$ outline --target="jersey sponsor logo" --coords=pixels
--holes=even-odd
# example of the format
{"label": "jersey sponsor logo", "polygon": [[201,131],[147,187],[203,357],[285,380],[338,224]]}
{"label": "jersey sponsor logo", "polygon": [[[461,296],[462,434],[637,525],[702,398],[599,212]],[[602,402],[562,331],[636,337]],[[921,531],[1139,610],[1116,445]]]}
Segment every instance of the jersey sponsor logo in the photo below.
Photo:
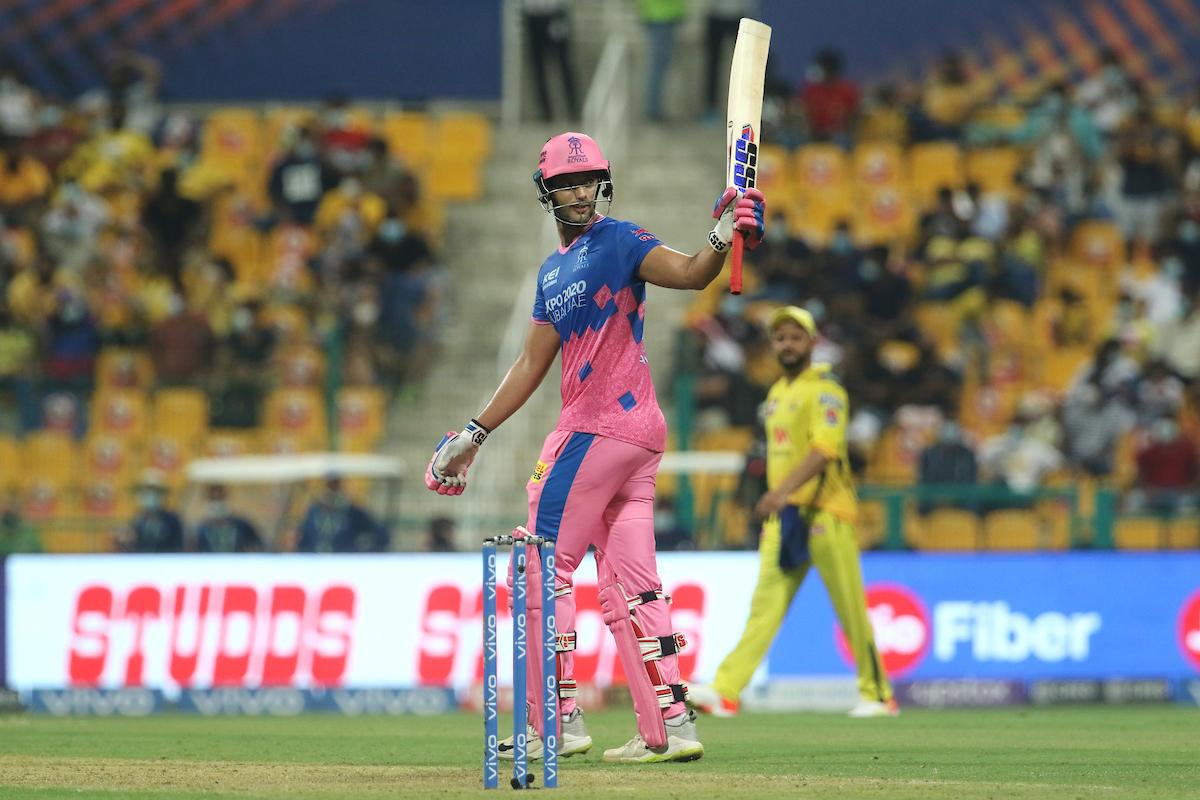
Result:
{"label": "jersey sponsor logo", "polygon": [[656,236],[648,231],[644,228],[639,228],[633,231],[633,235],[641,241],[646,242],[651,241],[657,238]]}
{"label": "jersey sponsor logo", "polygon": [[782,427],[774,428],[773,435],[774,442],[779,445],[787,445],[791,444],[791,438],[790,433],[787,428]]}
{"label": "jersey sponsor logo", "polygon": [[844,407],[844,405],[840,397],[831,393],[822,392],[819,396],[819,401],[820,405],[840,409]]}
{"label": "jersey sponsor logo", "polygon": [[546,273],[542,281],[543,288],[555,284],[559,274],[559,267],[555,267],[554,269]]}
{"label": "jersey sponsor logo", "polygon": [[543,478],[549,466],[543,461],[539,460],[536,464],[530,479],[530,482],[540,482]]}
{"label": "jersey sponsor logo", "polygon": [[826,424],[832,427],[838,425],[840,416],[837,409],[827,408],[824,415]]}
{"label": "jersey sponsor logo", "polygon": [[571,310],[586,307],[587,303],[586,295],[587,285],[585,281],[577,281],[570,284],[557,294],[546,301],[546,310],[553,323],[559,323]]}
{"label": "jersey sponsor logo", "polygon": [[1185,656],[1194,664],[1196,668],[1200,670],[1200,590],[1198,590],[1185,602],[1179,618],[1179,644]]}

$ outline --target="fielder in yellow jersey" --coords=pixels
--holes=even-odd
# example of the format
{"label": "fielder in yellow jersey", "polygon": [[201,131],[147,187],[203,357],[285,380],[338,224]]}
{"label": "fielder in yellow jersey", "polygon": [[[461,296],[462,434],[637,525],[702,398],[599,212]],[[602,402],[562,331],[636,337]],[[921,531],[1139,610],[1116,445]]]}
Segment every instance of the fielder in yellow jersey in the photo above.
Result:
{"label": "fielder in yellow jersey", "polygon": [[736,714],[739,697],[768,650],[811,564],[820,574],[856,662],[860,699],[851,716],[884,716],[899,713],[880,660],[867,614],[859,551],[855,535],[858,502],[849,465],[845,437],[849,408],[846,392],[825,364],[810,363],[817,327],[810,313],[793,305],[778,309],[769,321],[772,347],[785,375],[770,388],[766,404],[767,490],[756,506],[756,514],[764,520],[760,543],[760,568],[747,625],[737,646],[721,663],[712,686],[690,686],[690,697],[699,710],[719,715]]}

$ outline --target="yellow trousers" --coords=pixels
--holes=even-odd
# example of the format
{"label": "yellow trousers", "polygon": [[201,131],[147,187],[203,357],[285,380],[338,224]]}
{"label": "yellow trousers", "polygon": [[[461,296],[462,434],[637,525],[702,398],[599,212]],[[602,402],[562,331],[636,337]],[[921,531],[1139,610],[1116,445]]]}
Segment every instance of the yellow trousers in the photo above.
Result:
{"label": "yellow trousers", "polygon": [[[881,663],[867,614],[859,551],[853,525],[825,512],[819,512],[813,517],[809,546],[811,563],[820,574],[840,624],[854,655],[860,696],[865,699],[886,702],[892,698],[892,690]],[[771,517],[763,526],[760,544],[760,568],[747,623],[739,642],[718,668],[713,687],[723,697],[736,701],[765,656],[781,625],[795,595],[808,573],[809,565],[784,572],[779,566],[781,539],[780,525],[776,517]]]}

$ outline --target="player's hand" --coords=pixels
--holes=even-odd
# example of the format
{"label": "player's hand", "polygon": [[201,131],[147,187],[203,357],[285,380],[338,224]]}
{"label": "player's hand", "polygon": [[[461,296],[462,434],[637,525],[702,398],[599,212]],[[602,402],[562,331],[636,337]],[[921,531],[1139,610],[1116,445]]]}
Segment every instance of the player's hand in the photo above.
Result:
{"label": "player's hand", "polygon": [[747,190],[737,201],[734,207],[734,230],[744,235],[746,248],[754,249],[762,242],[765,230],[765,196],[756,187]]}
{"label": "player's hand", "polygon": [[449,495],[459,495],[465,491],[467,471],[480,447],[490,432],[476,421],[472,419],[460,433],[448,432],[438,444],[426,470],[425,481],[427,488],[440,494]]}
{"label": "player's hand", "polygon": [[779,512],[786,504],[788,496],[777,491],[769,491],[760,498],[755,507],[755,514],[758,519],[764,519]]}
{"label": "player's hand", "polygon": [[752,249],[762,241],[765,225],[765,198],[758,189],[749,189],[743,194],[733,187],[728,187],[714,204],[712,216],[718,222],[709,235],[709,244],[716,252],[725,252],[732,242],[736,232],[742,233],[746,238],[746,246]]}

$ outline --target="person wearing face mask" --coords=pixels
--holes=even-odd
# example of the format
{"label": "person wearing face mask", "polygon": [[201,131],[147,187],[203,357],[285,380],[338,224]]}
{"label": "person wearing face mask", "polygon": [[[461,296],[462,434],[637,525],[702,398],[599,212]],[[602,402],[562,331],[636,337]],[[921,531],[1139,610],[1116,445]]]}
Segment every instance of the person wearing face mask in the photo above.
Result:
{"label": "person wearing face mask", "polygon": [[206,502],[203,518],[196,532],[196,544],[198,552],[221,553],[259,552],[263,550],[263,543],[253,524],[230,509],[226,486],[219,484],[211,484],[206,489]]}
{"label": "person wearing face mask", "polygon": [[1196,506],[1196,492],[1200,487],[1200,459],[1197,452],[1197,442],[1191,440],[1182,433],[1175,417],[1165,416],[1154,421],[1149,427],[1148,443],[1136,454],[1137,484],[1129,499],[1130,510],[1134,513],[1152,513],[1170,517]]}
{"label": "person wearing face mask", "polygon": [[365,190],[362,181],[355,175],[348,175],[341,180],[336,189],[326,193],[319,204],[313,221],[317,231],[325,237],[340,240],[353,246],[360,246],[368,242],[386,214],[386,204],[379,196]]}
{"label": "person wearing face mask", "polygon": [[848,145],[859,109],[860,95],[856,84],[842,76],[842,59],[839,53],[831,49],[826,49],[819,52],[805,74],[806,79],[799,91],[798,98],[805,111],[810,135],[815,141],[832,141],[844,146]]}
{"label": "person wearing face mask", "polygon": [[337,173],[322,159],[313,130],[307,127],[303,127],[290,134],[291,142],[283,157],[273,166],[268,185],[268,191],[276,216],[283,221],[307,226],[313,223],[321,197],[339,183]]}
{"label": "person wearing face mask", "polygon": [[353,502],[343,489],[341,478],[332,474],[326,477],[323,490],[316,496],[305,514],[299,527],[296,552],[321,553],[360,553],[385,552],[390,547],[390,533],[364,509]]}
{"label": "person wearing face mask", "polygon": [[127,552],[148,553],[175,553],[183,551],[183,524],[177,513],[167,507],[169,488],[163,475],[157,470],[149,469],[142,473],[134,488],[138,510],[127,531],[123,534],[118,542],[119,549]]}

